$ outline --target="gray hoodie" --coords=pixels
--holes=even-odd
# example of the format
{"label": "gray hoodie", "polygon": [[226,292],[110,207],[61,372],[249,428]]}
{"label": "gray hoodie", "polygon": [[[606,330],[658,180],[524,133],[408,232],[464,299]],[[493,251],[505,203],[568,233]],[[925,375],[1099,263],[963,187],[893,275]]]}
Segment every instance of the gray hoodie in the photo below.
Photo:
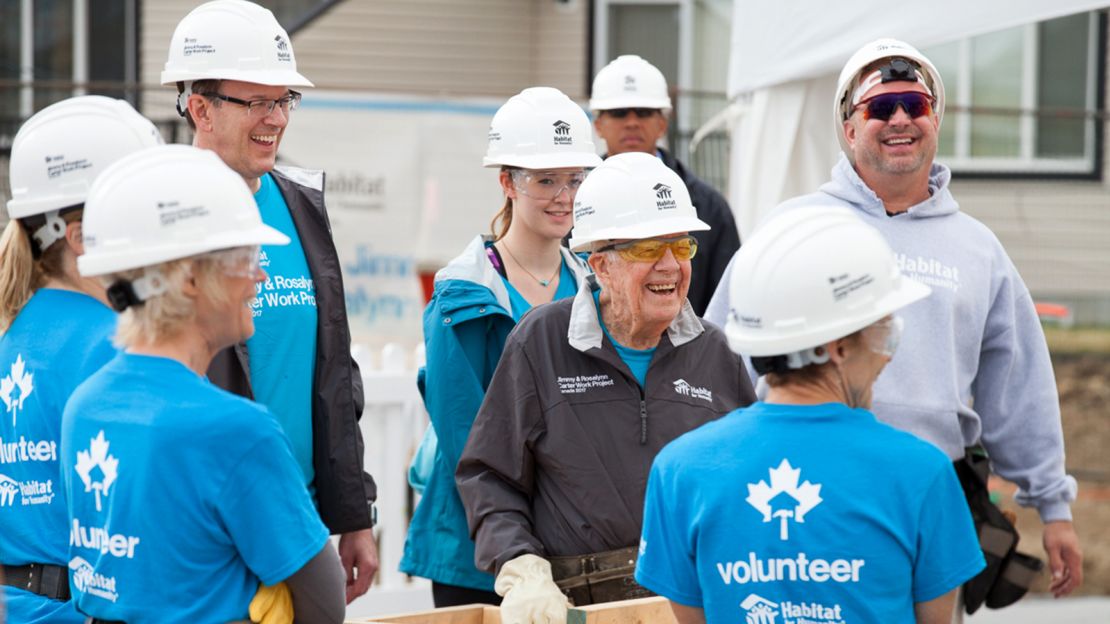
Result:
{"label": "gray hoodie", "polygon": [[[843,204],[856,210],[862,219],[882,232],[894,251],[903,273],[932,287],[932,295],[899,311],[906,328],[899,351],[875,383],[873,411],[881,420],[936,444],[954,460],[963,456],[965,447],[981,442],[989,452],[994,472],[1018,485],[1017,503],[1038,508],[1043,522],[1071,519],[1069,503],[1075,498],[1076,481],[1065,473],[1064,451],[1057,391],[1045,339],[1028,290],[998,239],[984,224],[961,212],[949,189],[950,170],[935,163],[930,173],[930,198],[891,218],[878,197],[862,180],[843,155],[832,171],[832,179],[813,194],[789,200],[774,210],[769,218],[816,200]],[[707,309],[706,319],[723,327],[728,315],[731,263]]]}

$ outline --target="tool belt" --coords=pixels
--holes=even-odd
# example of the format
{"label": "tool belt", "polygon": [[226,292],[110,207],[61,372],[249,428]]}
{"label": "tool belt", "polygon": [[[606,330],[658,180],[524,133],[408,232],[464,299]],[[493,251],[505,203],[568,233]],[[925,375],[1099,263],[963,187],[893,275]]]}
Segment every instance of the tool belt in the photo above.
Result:
{"label": "tool belt", "polygon": [[70,600],[70,591],[68,575],[68,569],[61,566],[46,564],[29,564],[21,566],[3,566],[3,584],[31,592],[50,599],[64,602]]}
{"label": "tool belt", "polygon": [[654,596],[655,594],[638,584],[633,577],[638,551],[636,546],[622,549],[598,553],[574,556],[549,557],[554,581],[575,606],[583,606],[598,603]]}
{"label": "tool belt", "polygon": [[1019,600],[1028,590],[1036,576],[1042,571],[1044,564],[1040,559],[1015,551],[1019,536],[1015,527],[996,505],[991,502],[988,488],[989,460],[983,448],[976,447],[967,449],[964,459],[954,462],[955,468],[966,497],[987,565],[984,570],[963,585],[963,597],[966,613],[972,614],[985,604],[988,608],[997,609],[1008,606]]}

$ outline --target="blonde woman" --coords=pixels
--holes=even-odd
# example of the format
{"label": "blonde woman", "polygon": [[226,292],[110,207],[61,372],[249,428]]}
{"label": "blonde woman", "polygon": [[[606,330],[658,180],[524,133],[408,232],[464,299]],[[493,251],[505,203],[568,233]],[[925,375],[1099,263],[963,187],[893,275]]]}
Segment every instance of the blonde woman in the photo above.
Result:
{"label": "blonde woman", "polygon": [[7,205],[10,218],[0,242],[0,502],[0,561],[3,565],[3,597],[10,622],[84,622],[69,600],[66,507],[60,489],[58,448],[62,408],[75,386],[115,355],[109,338],[115,327],[116,316],[106,304],[104,288],[96,281],[79,276],[76,259],[82,252],[82,207],[94,178],[114,161],[130,153],[162,142],[155,127],[125,102],[98,96],[85,96],[66,100],[43,109],[22,125],[13,142],[10,165],[12,198]]}
{"label": "blonde woman", "polygon": [[248,338],[254,330],[250,305],[266,273],[259,268],[259,246],[288,244],[289,238],[263,223],[246,183],[212,152],[179,145],[156,147],[121,160],[102,175],[90,193],[85,216],[86,252],[78,264],[82,275],[99,277],[106,283],[109,300],[121,314],[116,339],[124,350],[76,389],[64,411],[60,451],[71,529],[70,566],[75,603],[96,621],[181,622],[260,620],[253,600],[260,585],[287,584],[292,604],[279,621],[341,622],[344,610],[344,573],[304,483],[289,441],[267,408],[211,385],[204,375],[216,351]]}
{"label": "blonde woman", "polygon": [[455,469],[507,337],[519,319],[534,306],[576,294],[579,282],[588,271],[585,263],[560,245],[571,228],[574,197],[589,168],[599,165],[586,112],[556,88],[538,87],[526,89],[506,102],[492,118],[484,166],[500,168],[498,180],[507,200],[491,224],[492,236],[476,236],[465,250],[436,275],[433,298],[424,312],[424,331],[427,357],[426,375],[422,386],[437,445],[432,469],[409,531],[401,571],[432,580],[435,606],[501,602],[494,592],[494,577],[474,566],[474,548],[454,480]]}

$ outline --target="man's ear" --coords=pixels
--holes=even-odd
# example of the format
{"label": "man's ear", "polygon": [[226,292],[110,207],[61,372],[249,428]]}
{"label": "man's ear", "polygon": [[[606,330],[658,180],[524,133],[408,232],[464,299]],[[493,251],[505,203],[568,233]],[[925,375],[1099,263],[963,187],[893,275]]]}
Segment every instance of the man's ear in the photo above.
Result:
{"label": "man's ear", "polygon": [[82,222],[78,221],[67,223],[65,233],[65,239],[66,243],[70,249],[76,256],[80,256],[84,254]]}
{"label": "man's ear", "polygon": [[855,125],[850,119],[843,121],[843,132],[849,147],[854,148],[854,144],[856,139],[856,130]]}
{"label": "man's ear", "polygon": [[187,297],[191,299],[197,299],[201,291],[196,271],[196,265],[190,262],[185,268],[186,273],[181,286],[182,293]]}
{"label": "man's ear", "polygon": [[606,253],[592,253],[587,257],[587,262],[599,280],[603,280],[607,281],[608,275],[608,258]]}
{"label": "man's ear", "polygon": [[190,95],[187,101],[187,110],[198,130],[211,131],[213,127],[211,111],[213,108],[213,102],[206,97],[194,93]]}

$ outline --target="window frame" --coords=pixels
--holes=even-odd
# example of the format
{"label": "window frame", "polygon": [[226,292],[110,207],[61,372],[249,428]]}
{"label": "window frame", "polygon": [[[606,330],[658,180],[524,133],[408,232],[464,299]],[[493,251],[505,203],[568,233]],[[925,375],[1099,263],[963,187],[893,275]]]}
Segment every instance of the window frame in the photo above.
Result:
{"label": "window frame", "polygon": [[974,179],[1019,178],[1025,179],[1082,180],[1101,180],[1103,172],[1104,132],[1107,121],[1104,109],[1105,101],[1107,50],[1107,16],[1105,10],[1088,11],[1088,62],[1086,79],[1089,86],[1085,106],[1084,156],[1066,159],[1037,157],[1034,152],[1037,132],[1038,58],[1038,22],[1021,26],[1023,43],[1021,98],[1018,108],[1008,112],[1019,115],[1019,155],[1015,157],[971,156],[971,118],[977,112],[971,104],[972,88],[971,82],[972,68],[971,51],[973,38],[958,40],[958,69],[956,80],[958,98],[947,101],[945,124],[955,124],[953,154],[938,155],[937,160],[948,166],[956,177]]}

